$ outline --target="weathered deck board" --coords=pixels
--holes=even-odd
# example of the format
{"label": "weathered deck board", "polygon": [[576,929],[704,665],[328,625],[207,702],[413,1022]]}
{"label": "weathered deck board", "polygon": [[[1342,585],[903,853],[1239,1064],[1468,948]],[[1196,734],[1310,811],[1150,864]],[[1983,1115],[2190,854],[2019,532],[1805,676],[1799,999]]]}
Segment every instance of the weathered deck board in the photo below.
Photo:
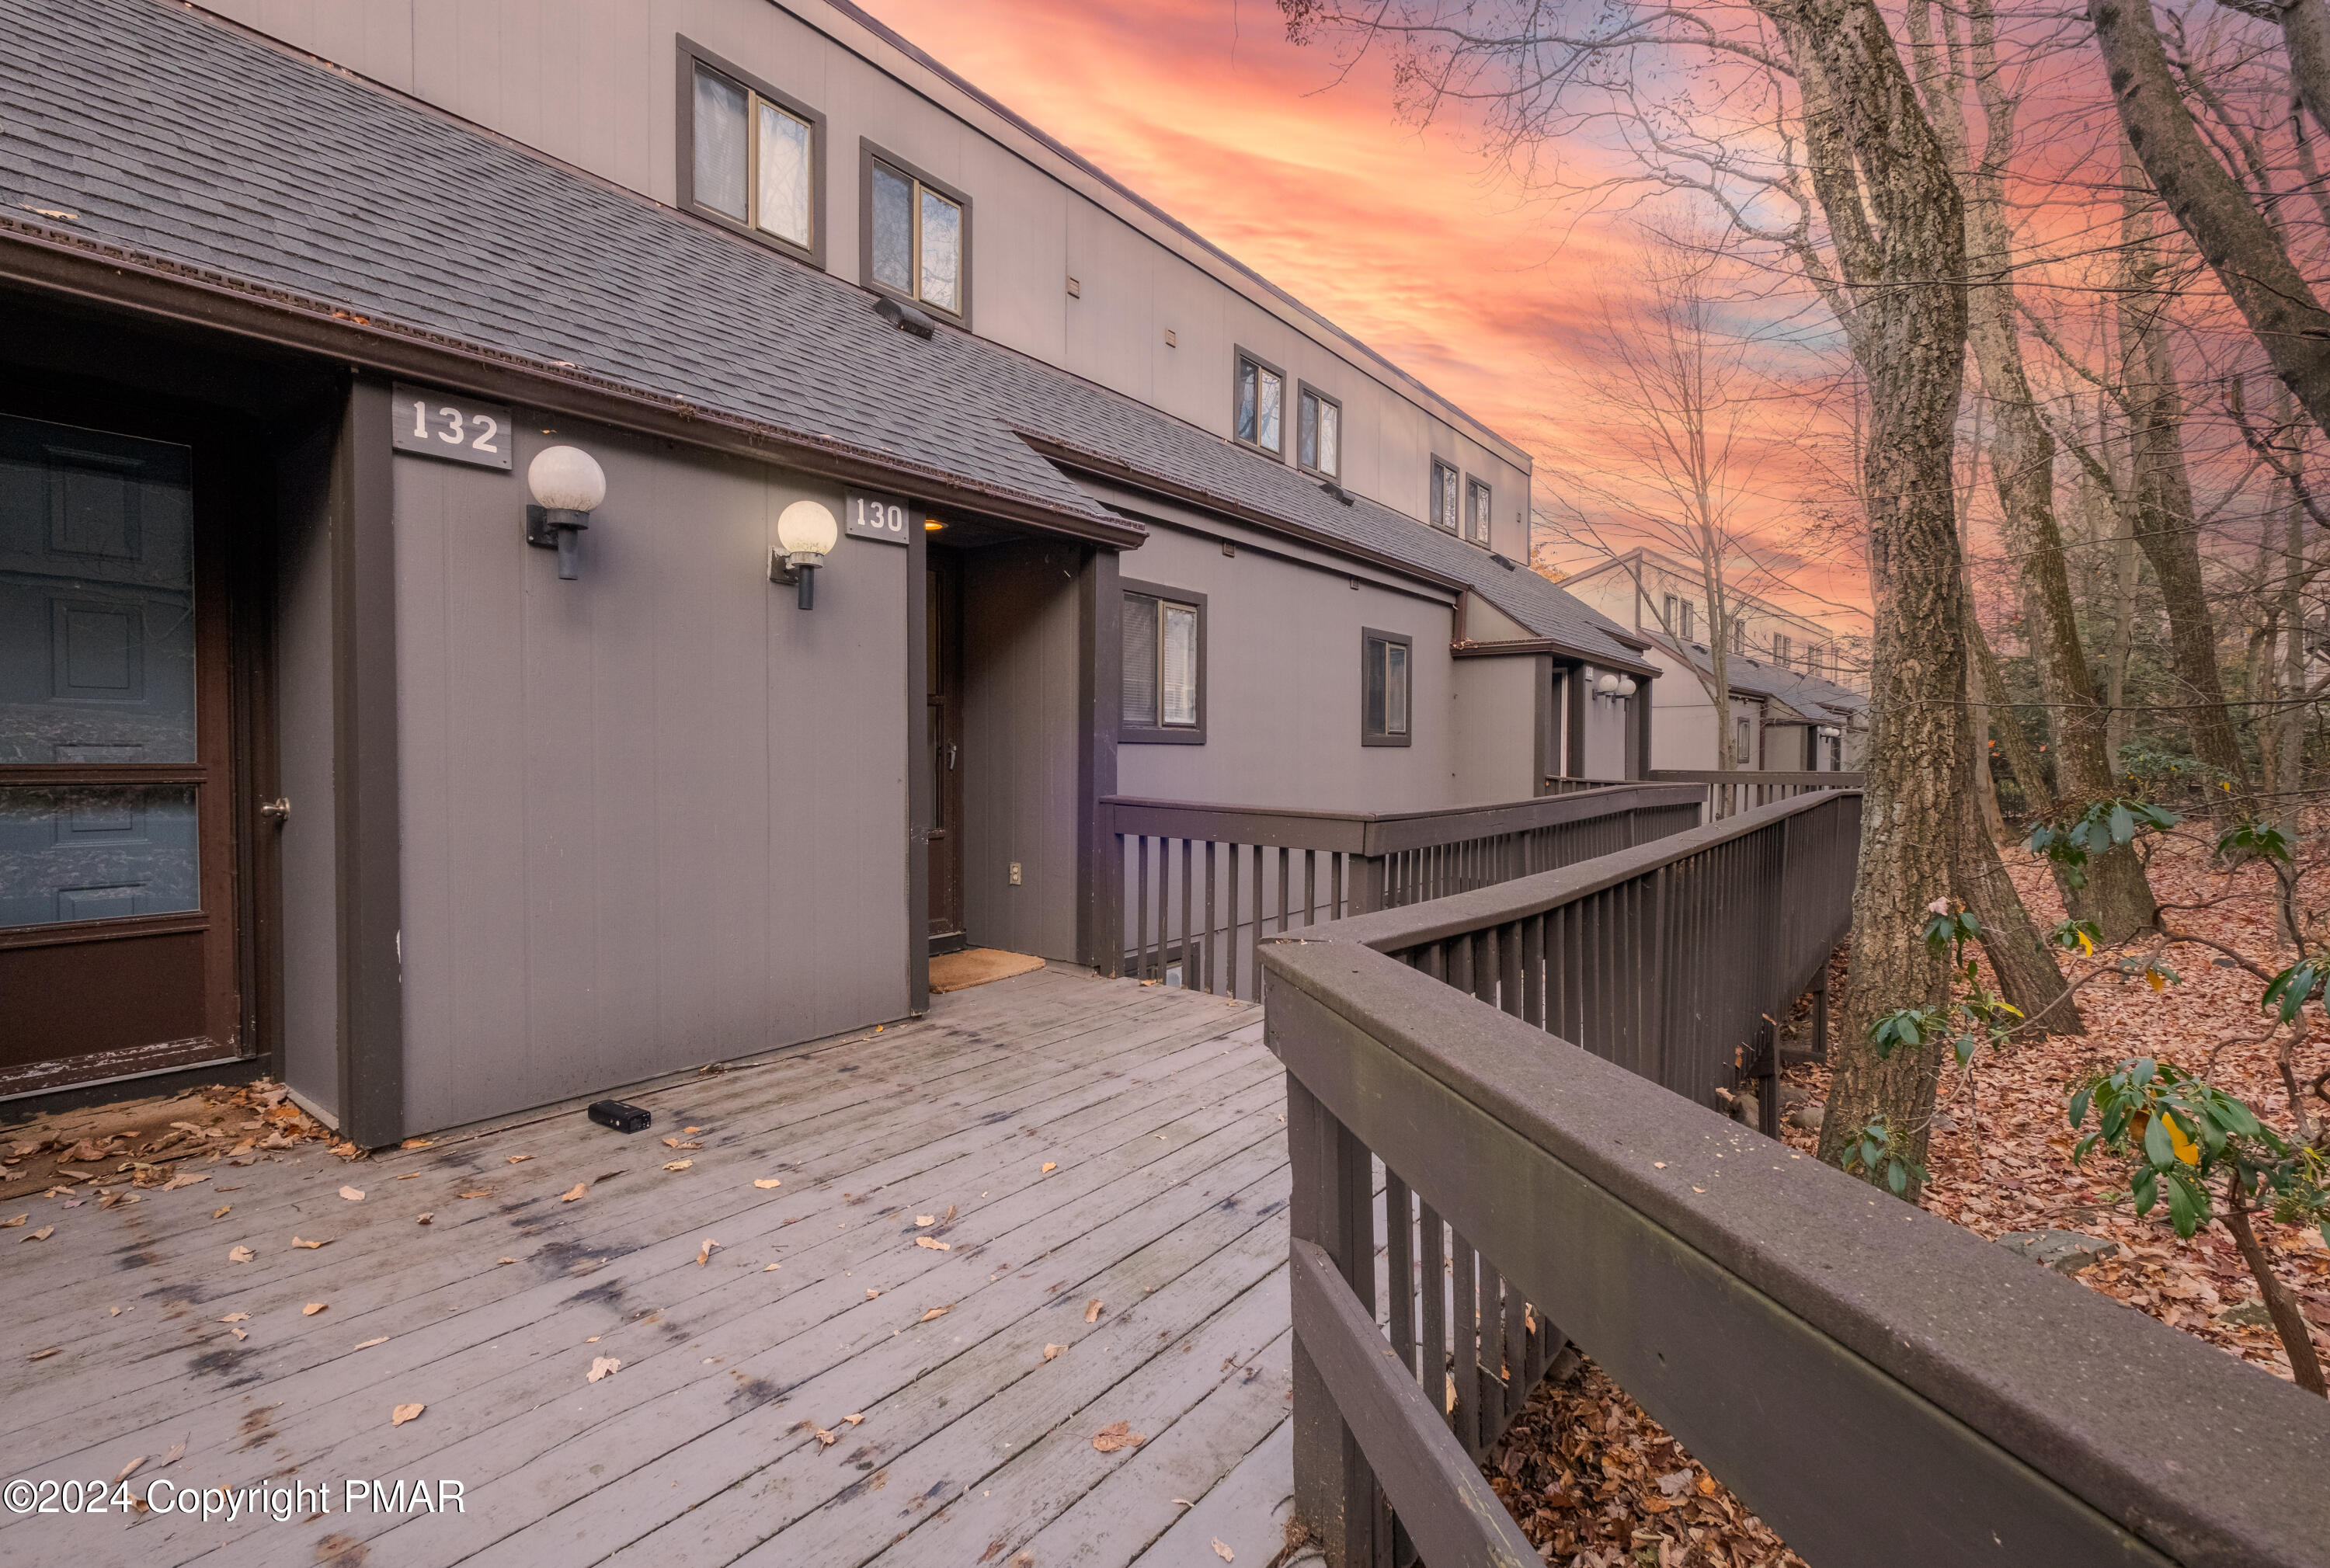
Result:
{"label": "weathered deck board", "polygon": [[[214,1172],[212,1182],[106,1211],[27,1200],[54,1237],[5,1253],[13,1317],[0,1337],[0,1434],[9,1476],[109,1478],[140,1453],[152,1457],[130,1484],[332,1483],[334,1512],[308,1518],[0,1515],[0,1557],[30,1563],[624,1563],[1039,1564],[1215,1561],[1214,1536],[1266,1563],[1284,1539],[1287,1367],[1283,1089],[1252,1006],[1052,968],[936,999],[926,1019],[774,1053],[733,1072],[661,1083],[634,1094],[658,1111],[652,1135],[622,1139],[558,1107],[348,1167],[317,1151]],[[462,1513],[344,1513],[346,1478],[461,1479]],[[1104,1455],[1091,1437],[1120,1419],[1149,1440]],[[657,1140],[694,1124],[703,1148],[675,1152]],[[596,1385],[583,1376],[598,1355],[624,1364]],[[418,1401],[424,1415],[394,1428],[390,1407]],[[160,1456],[183,1439],[186,1457],[157,1473]],[[333,1244],[294,1252],[294,1233]]]}

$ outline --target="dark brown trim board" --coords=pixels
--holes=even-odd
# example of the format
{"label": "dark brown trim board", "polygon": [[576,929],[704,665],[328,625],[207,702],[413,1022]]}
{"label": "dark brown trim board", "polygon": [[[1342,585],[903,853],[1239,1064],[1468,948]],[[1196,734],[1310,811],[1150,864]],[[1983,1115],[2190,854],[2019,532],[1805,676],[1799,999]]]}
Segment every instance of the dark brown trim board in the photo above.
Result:
{"label": "dark brown trim board", "polygon": [[[825,115],[683,36],[676,34],[676,204],[681,211],[755,243],[823,269],[827,254],[828,175],[827,122]],[[807,122],[810,127],[810,243],[804,247],[696,203],[694,195],[694,73],[698,63]],[[747,136],[757,135],[757,127],[747,125]]]}
{"label": "dark brown trim board", "polygon": [[[1122,962],[1122,855],[1099,799],[1116,794],[1119,720],[1121,715],[1122,584],[1116,551],[1094,548],[1086,552],[1078,586],[1080,661],[1077,828],[1079,902],[1077,950],[1083,960],[1104,975],[1115,975]],[[1200,610],[1200,713],[1203,718],[1204,615]]]}
{"label": "dark brown trim board", "polygon": [[906,726],[908,765],[905,825],[906,922],[905,962],[908,1014],[916,1016],[927,1011],[930,949],[929,823],[933,806],[933,760],[928,712],[929,662],[926,580],[929,531],[910,520],[903,608],[905,628],[905,723]]}
{"label": "dark brown trim board", "polygon": [[1565,777],[1586,778],[1583,764],[1589,666],[1583,665],[1570,666],[1565,684],[1567,690],[1567,737],[1565,748]]}
{"label": "dark brown trim board", "polygon": [[[1119,577],[1117,586],[1117,639],[1109,655],[1117,677],[1105,689],[1113,706],[1115,741],[1120,744],[1168,744],[1203,745],[1207,740],[1208,714],[1209,607],[1206,594],[1138,580]],[[1198,721],[1195,727],[1130,724],[1122,722],[1122,598],[1126,594],[1141,594],[1195,607],[1198,613]]]}
{"label": "dark brown trim board", "polygon": [[1532,699],[1533,766],[1532,794],[1543,794],[1548,789],[1547,779],[1559,775],[1558,720],[1554,709],[1558,674],[1552,657],[1541,655],[1536,656]]}
{"label": "dark brown trim board", "polygon": [[340,938],[339,997],[343,1136],[363,1148],[395,1143],[405,1135],[400,956],[401,893],[397,694],[390,383],[361,376],[350,385],[336,487],[333,531],[335,746]]}
{"label": "dark brown trim board", "polygon": [[[868,138],[860,137],[858,165],[858,238],[860,284],[867,289],[932,312],[936,319],[969,329],[972,326],[974,226],[972,200],[967,194],[892,153]],[[873,165],[876,160],[910,177],[958,204],[961,214],[960,308],[952,312],[876,282],[873,275],[871,177]]]}

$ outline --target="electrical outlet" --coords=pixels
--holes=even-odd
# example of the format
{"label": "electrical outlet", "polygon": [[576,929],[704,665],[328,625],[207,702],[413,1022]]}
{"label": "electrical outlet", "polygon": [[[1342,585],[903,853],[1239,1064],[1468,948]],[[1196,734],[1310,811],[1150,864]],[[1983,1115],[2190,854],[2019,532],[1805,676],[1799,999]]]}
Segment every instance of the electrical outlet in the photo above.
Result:
{"label": "electrical outlet", "polygon": [[1022,869],[1021,863],[1014,862],[1009,864],[1009,880],[1010,885],[1018,886],[1022,884]]}

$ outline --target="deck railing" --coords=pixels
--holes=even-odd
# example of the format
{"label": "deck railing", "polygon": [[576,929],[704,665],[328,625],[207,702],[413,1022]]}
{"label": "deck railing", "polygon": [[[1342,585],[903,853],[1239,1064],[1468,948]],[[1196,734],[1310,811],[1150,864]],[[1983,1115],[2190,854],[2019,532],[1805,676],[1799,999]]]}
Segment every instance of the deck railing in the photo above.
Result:
{"label": "deck railing", "polygon": [[1476,1466],[1566,1340],[1580,1347],[1811,1563],[2288,1565],[2330,1562],[2330,1405],[1709,1110],[1696,1091],[1813,977],[1847,920],[1860,796],[1835,792],[1785,802],[1564,870],[1264,942],[1266,1037],[1286,1067],[1290,1154],[1296,1506],[1335,1567],[1539,1562]]}
{"label": "deck railing", "polygon": [[1110,798],[1100,802],[1116,842],[1114,884],[1103,893],[1103,910],[1117,912],[1122,940],[1115,972],[1249,999],[1261,995],[1255,940],[1360,913],[1466,892],[1558,867],[1688,829],[1699,821],[1706,792],[1687,785],[1615,784],[1605,788],[1506,804],[1388,814],[1322,812]]}
{"label": "deck railing", "polygon": [[1858,772],[1756,770],[1744,769],[1730,771],[1653,770],[1646,777],[1655,781],[1705,785],[1709,791],[1707,821],[1719,821],[1747,810],[1821,790],[1861,789],[1864,776]]}

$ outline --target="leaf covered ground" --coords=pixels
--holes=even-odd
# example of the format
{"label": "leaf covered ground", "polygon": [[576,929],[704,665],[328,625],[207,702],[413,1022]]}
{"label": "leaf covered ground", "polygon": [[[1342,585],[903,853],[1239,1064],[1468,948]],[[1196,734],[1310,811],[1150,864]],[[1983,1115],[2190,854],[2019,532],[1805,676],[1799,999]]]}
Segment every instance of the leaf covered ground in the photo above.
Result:
{"label": "leaf covered ground", "polygon": [[[2257,976],[2210,949],[2151,938],[2064,960],[2088,1027],[2085,1036],[2052,1035],[1978,1056],[1970,1073],[1947,1079],[1933,1130],[1924,1207],[1987,1237],[2042,1229],[2073,1231],[2117,1243],[2118,1252],[2075,1276],[2085,1285],[2288,1380],[2290,1366],[2229,1233],[2220,1223],[2180,1242],[2160,1211],[2139,1218],[2126,1196],[2126,1175],[2093,1156],[2075,1168],[2065,1101],[2093,1070],[2145,1054],[2200,1073],[2244,1100],[2285,1134],[2295,1126]],[[1800,1559],[1589,1361],[1545,1383],[1482,1469],[1548,1563],[1568,1568],[1797,1568]],[[2170,929],[2219,942],[2269,973],[2293,961],[2290,949],[2276,946],[2270,878],[2261,867],[2225,872],[2190,836],[2154,839],[2148,875]],[[2312,1226],[2276,1225],[2259,1216],[2259,1237],[2312,1323],[2318,1348],[2330,1355],[2330,1248]],[[2009,869],[2041,930],[2063,919],[2062,906],[2043,863],[2008,849]],[[2311,1004],[2312,1029],[2296,1064],[2302,1091],[2330,1067],[2330,1033]],[[1828,1090],[1825,1066],[1809,1062],[1788,1070],[1783,1106],[1821,1105]],[[2157,989],[2117,962],[2155,951],[2180,978]],[[1818,1134],[1793,1114],[1783,1135],[1809,1154]]]}

